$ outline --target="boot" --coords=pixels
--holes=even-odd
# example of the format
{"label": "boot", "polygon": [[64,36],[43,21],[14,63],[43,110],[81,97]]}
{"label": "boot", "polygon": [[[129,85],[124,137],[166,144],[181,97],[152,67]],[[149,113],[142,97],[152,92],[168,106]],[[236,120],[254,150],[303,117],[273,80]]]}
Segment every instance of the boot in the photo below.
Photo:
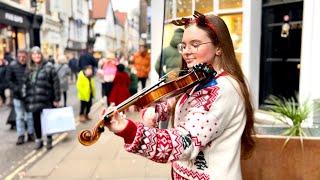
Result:
{"label": "boot", "polygon": [[35,137],[34,134],[28,134],[27,139],[28,142],[34,142],[35,141]]}
{"label": "boot", "polygon": [[85,115],[85,117],[87,121],[92,120],[91,117],[90,119],[88,115]]}
{"label": "boot", "polygon": [[81,122],[85,122],[86,121],[86,117],[84,115],[80,115],[79,118],[80,123]]}
{"label": "boot", "polygon": [[53,145],[52,144],[53,139],[52,141],[52,136],[48,136],[47,138],[47,142],[46,146],[47,150],[48,150],[52,149]]}
{"label": "boot", "polygon": [[35,150],[40,150],[43,146],[43,141],[40,139],[36,139],[35,142]]}
{"label": "boot", "polygon": [[24,143],[24,137],[25,139],[24,135],[20,135],[22,136],[19,136],[17,141],[16,144],[16,145],[20,145]]}

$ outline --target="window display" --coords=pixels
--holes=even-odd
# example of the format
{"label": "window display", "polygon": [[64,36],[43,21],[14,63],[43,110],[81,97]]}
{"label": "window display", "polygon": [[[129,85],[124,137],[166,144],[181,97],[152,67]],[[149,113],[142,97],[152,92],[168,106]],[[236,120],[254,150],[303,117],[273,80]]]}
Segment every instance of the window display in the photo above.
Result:
{"label": "window display", "polygon": [[195,0],[195,10],[204,14],[207,13],[212,12],[213,10],[213,0]]}
{"label": "window display", "polygon": [[177,13],[177,17],[179,17],[192,16],[192,0],[176,0]]}
{"label": "window display", "polygon": [[242,0],[219,0],[219,9],[224,9],[237,8],[241,8],[242,6]]}
{"label": "window display", "polygon": [[238,60],[241,61],[242,49],[242,14],[234,14],[230,15],[224,15],[220,17],[225,21],[225,22],[228,27],[233,43],[236,54]]}

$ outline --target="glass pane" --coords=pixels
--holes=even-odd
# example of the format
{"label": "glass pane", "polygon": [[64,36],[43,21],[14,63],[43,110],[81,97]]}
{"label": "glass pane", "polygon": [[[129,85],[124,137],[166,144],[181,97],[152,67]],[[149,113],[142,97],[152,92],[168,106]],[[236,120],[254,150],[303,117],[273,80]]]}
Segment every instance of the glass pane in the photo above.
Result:
{"label": "glass pane", "polygon": [[173,5],[173,0],[166,0],[165,3],[166,1],[165,8],[165,20],[168,20],[173,18],[173,7],[172,9]]}
{"label": "glass pane", "polygon": [[211,0],[196,0],[195,3],[195,10],[203,14],[206,13],[212,12],[213,10],[213,1]]}
{"label": "glass pane", "polygon": [[241,8],[242,6],[242,0],[219,0],[219,8],[222,9],[238,8]]}
{"label": "glass pane", "polygon": [[192,15],[192,0],[176,0],[177,13],[177,17],[181,17],[190,16]]}
{"label": "glass pane", "polygon": [[233,43],[236,54],[238,60],[241,61],[242,49],[242,14],[235,14],[231,15],[225,15],[220,17],[225,21],[225,22],[229,30]]}
{"label": "glass pane", "polygon": [[21,30],[18,30],[17,38],[18,44],[18,48],[21,49],[26,49],[26,40],[25,31],[20,29]]}

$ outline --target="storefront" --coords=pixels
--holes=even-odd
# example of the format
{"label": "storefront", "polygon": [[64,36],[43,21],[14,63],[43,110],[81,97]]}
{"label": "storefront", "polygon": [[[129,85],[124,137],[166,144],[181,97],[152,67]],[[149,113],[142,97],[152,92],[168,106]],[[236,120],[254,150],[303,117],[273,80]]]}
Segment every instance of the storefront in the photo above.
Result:
{"label": "storefront", "polygon": [[23,48],[27,49],[35,45],[40,46],[40,28],[42,21],[42,17],[38,16],[34,16],[34,15],[30,13],[10,6],[6,4],[0,2],[0,54],[8,52],[13,56],[15,56],[18,49]]}
{"label": "storefront", "polygon": [[242,58],[242,22],[243,17],[242,0],[200,0],[202,1],[196,0],[166,0],[165,11],[165,19],[164,36],[163,47],[167,47],[169,44],[172,37],[174,31],[177,27],[171,24],[170,25],[171,20],[178,18],[187,17],[191,17],[195,9],[203,14],[214,14],[220,16],[226,23],[229,29],[234,45],[236,53],[237,58],[240,62]]}
{"label": "storefront", "polygon": [[59,55],[63,54],[63,51],[60,46],[63,39],[62,34],[62,25],[58,20],[54,20],[50,17],[49,16],[45,16],[44,21],[42,25],[40,34],[41,38],[41,49],[43,54],[45,58],[47,58],[51,55],[54,60],[58,60]]}

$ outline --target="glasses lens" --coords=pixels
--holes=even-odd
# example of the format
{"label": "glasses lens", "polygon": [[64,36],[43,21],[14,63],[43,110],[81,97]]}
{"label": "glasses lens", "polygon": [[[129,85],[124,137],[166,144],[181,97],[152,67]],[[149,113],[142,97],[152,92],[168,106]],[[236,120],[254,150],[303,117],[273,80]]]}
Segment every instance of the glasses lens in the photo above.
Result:
{"label": "glasses lens", "polygon": [[177,48],[179,52],[179,53],[183,53],[184,47],[185,49],[185,44],[181,43],[180,42],[177,46]]}

